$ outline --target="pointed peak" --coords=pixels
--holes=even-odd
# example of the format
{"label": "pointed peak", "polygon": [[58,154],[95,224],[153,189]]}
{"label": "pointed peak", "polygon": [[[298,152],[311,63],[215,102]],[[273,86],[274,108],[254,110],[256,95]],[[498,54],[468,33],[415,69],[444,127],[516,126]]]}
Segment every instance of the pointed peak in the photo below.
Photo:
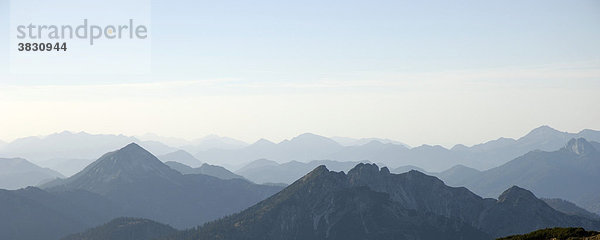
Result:
{"label": "pointed peak", "polygon": [[136,143],[134,142],[133,142],[129,144],[119,150],[119,151],[123,150],[127,151],[136,150],[141,150],[146,151],[146,150]]}
{"label": "pointed peak", "polygon": [[310,172],[300,179],[305,182],[319,177],[327,174],[330,172],[325,165],[320,165]]}
{"label": "pointed peak", "polygon": [[530,131],[526,136],[544,136],[550,134],[561,133],[561,132],[547,125],[543,125],[543,126],[538,127]]}
{"label": "pointed peak", "polygon": [[569,141],[564,148],[568,151],[574,153],[578,155],[584,155],[593,152],[597,151],[596,150],[591,143],[590,143],[583,138],[574,138],[570,140]]}
{"label": "pointed peak", "polygon": [[266,139],[262,138],[260,139],[253,144],[251,145],[259,146],[270,145],[274,145],[276,144]]}

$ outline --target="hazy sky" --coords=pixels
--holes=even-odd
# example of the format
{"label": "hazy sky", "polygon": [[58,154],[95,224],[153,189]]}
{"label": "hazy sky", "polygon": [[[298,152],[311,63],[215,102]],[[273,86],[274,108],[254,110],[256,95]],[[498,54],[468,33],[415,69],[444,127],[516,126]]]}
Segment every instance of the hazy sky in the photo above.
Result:
{"label": "hazy sky", "polygon": [[[70,12],[64,19],[124,22],[130,10],[150,16],[151,51],[132,52],[133,56],[151,57],[151,72],[146,74],[111,74],[111,67],[101,74],[51,74],[35,71],[60,66],[32,64],[28,73],[9,71],[9,52],[14,48],[10,34],[16,27],[14,22],[8,22],[8,0],[0,0],[1,31],[0,47],[0,139],[9,140],[23,136],[47,134],[64,130],[135,135],[150,132],[168,136],[192,138],[215,134],[237,138],[251,142],[261,138],[277,141],[307,132],[330,136],[393,138],[414,146],[426,143],[450,146],[456,143],[473,144],[500,137],[519,137],[536,127],[546,124],[563,131],[577,132],[585,128],[600,130],[600,1],[371,1],[230,1],[154,0],[139,8],[134,3],[126,6],[125,14],[109,15],[102,19]],[[112,51],[128,56],[132,48],[110,45]],[[53,19],[55,12],[35,16],[42,19]],[[126,64],[126,60],[117,57],[109,63]],[[73,69],[78,68],[77,58],[72,58]],[[101,67],[103,59],[95,59]]]}

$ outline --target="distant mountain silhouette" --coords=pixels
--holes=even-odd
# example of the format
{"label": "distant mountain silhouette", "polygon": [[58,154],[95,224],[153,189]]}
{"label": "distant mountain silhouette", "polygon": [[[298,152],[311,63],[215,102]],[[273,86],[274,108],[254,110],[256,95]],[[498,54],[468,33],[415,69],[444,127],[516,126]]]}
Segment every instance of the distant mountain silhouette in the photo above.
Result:
{"label": "distant mountain silhouette", "polygon": [[439,146],[424,145],[412,148],[395,142],[375,139],[365,143],[350,145],[342,140],[345,144],[340,144],[331,139],[308,133],[280,143],[275,143],[262,139],[253,144],[243,148],[230,150],[216,149],[197,152],[194,156],[202,161],[224,166],[232,170],[236,170],[256,159],[268,159],[280,163],[293,161],[308,162],[315,160],[324,160],[361,162],[365,161],[381,163],[392,168],[409,165],[417,166],[428,171],[442,171],[458,164],[477,169],[489,169],[503,164],[530,151],[537,150],[550,151],[565,145],[570,138],[586,135],[590,140],[600,141],[600,131],[584,130],[578,133],[571,133],[561,132],[546,126],[542,126],[533,130],[526,135],[518,139],[502,138],[469,147],[462,145],[457,145],[450,149]]}
{"label": "distant mountain silhouette", "polygon": [[280,163],[294,161],[308,162],[308,161],[325,159],[323,157],[338,151],[343,147],[336,142],[328,138],[313,134],[307,133],[298,136],[289,140],[285,140],[277,144],[264,139],[262,139],[244,148],[232,150],[214,149],[200,152],[194,155],[199,160],[213,164],[221,165],[229,169],[238,169],[256,159],[269,159]]}
{"label": "distant mountain silhouette", "polygon": [[164,162],[174,161],[191,167],[197,167],[201,166],[202,162],[197,159],[191,154],[183,150],[177,150],[179,151],[172,152],[164,155],[158,156],[159,159]]}
{"label": "distant mountain silhouette", "polygon": [[264,159],[260,159],[250,163],[239,170],[236,173],[256,183],[279,183],[290,184],[303,176],[308,172],[322,164],[335,171],[347,171],[353,168],[358,162],[341,162],[324,160],[312,161],[305,163],[294,161],[282,164]]}
{"label": "distant mountain silhouette", "polygon": [[226,169],[220,166],[210,165],[206,163],[199,167],[193,168],[184,164],[177,162],[170,161],[165,163],[166,165],[182,174],[202,174],[215,177],[222,179],[244,179],[244,177],[238,175],[233,173]]}
{"label": "distant mountain silhouette", "polygon": [[152,220],[136,218],[117,218],[105,224],[85,231],[85,232],[74,234],[61,239],[64,240],[116,240],[155,239],[173,234],[177,231],[177,230],[167,225],[152,221]]}
{"label": "distant mountain silhouette", "polygon": [[378,138],[360,138],[360,139],[344,137],[332,137],[331,139],[339,143],[340,145],[345,146],[358,146],[366,144],[375,141],[385,144],[391,143],[389,144],[399,145],[403,146],[407,148],[410,148],[410,146],[404,143],[397,141],[388,139]]}
{"label": "distant mountain silhouette", "polygon": [[227,137],[223,137],[215,135],[210,135],[208,136],[194,140],[185,145],[179,147],[189,152],[198,153],[196,152],[204,151],[212,149],[223,149],[227,150],[234,149],[239,149],[248,146],[248,143],[235,139]]}
{"label": "distant mountain silhouette", "polygon": [[380,169],[376,165],[360,163],[346,174],[329,171],[325,166],[320,166],[275,195],[239,213],[207,224],[197,229],[188,230],[168,239],[366,239],[491,239],[485,235],[498,236],[528,232],[542,227],[563,226],[582,226],[600,229],[600,222],[564,214],[555,210],[526,190],[513,186],[501,194],[498,200],[481,198],[465,188],[455,188],[446,186],[441,180],[414,170],[403,174],[391,174],[386,167]]}
{"label": "distant mountain silhouette", "polygon": [[600,178],[600,152],[594,148],[592,144],[582,138],[572,139],[559,150],[551,152],[541,151],[532,151],[501,166],[482,172],[463,169],[459,171],[451,169],[438,175],[448,184],[454,186],[464,186],[477,193],[488,197],[496,195],[508,186],[517,185],[531,189],[536,195],[546,198],[558,198],[565,199],[596,213],[600,212],[600,185],[595,180]]}
{"label": "distant mountain silhouette", "polygon": [[415,166],[407,165],[408,166],[403,166],[396,168],[390,172],[397,173],[403,173],[408,172],[412,170],[416,170],[420,172],[427,173],[426,171],[420,168]]}
{"label": "distant mountain silhouette", "polygon": [[83,190],[99,194],[135,214],[130,216],[148,218],[172,225],[179,228],[188,227],[239,211],[279,191],[282,187],[257,185],[241,179],[224,180],[211,176],[199,174],[183,175],[167,166],[150,153],[133,142],[122,149],[106,154],[80,172],[67,179],[54,181],[42,186],[50,192],[58,192],[74,190]]}
{"label": "distant mountain silhouette", "polygon": [[0,157],[21,157],[37,163],[52,159],[96,159],[106,152],[116,149],[132,142],[135,142],[147,148],[152,152],[159,155],[175,151],[176,149],[154,141],[141,141],[133,137],[129,137],[122,135],[88,134],[84,132],[76,133],[66,131],[42,137],[28,137],[15,140],[0,148]]}
{"label": "distant mountain silhouette", "polygon": [[541,199],[545,202],[550,206],[556,210],[565,213],[565,214],[579,216],[587,218],[592,219],[600,220],[600,216],[596,214],[590,212],[576,205],[575,204],[565,200],[556,198],[552,198],[554,199]]}
{"label": "distant mountain silhouette", "polygon": [[65,177],[61,174],[51,169],[40,167],[24,159],[18,158],[14,158],[10,159],[0,158],[0,189],[9,189],[9,190],[21,188],[29,186],[36,186],[42,183],[58,178]]}

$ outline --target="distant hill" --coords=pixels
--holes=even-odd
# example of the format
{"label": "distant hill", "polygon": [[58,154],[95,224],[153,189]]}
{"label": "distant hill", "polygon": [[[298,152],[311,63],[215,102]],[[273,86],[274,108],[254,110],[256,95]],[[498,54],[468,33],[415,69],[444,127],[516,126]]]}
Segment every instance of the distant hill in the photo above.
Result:
{"label": "distant hill", "polygon": [[387,168],[379,169],[376,165],[360,163],[346,174],[330,171],[324,166],[320,166],[275,195],[239,213],[207,224],[197,229],[187,230],[168,238],[177,240],[196,239],[374,239],[489,239],[493,236],[502,236],[518,233],[525,233],[542,227],[565,226],[582,226],[600,229],[600,222],[574,216],[570,216],[554,210],[527,190],[516,187],[512,187],[502,193],[498,199],[484,199],[463,188],[448,187],[437,178],[415,171],[399,174],[391,174]]}
{"label": "distant hill", "polygon": [[215,177],[222,179],[244,179],[244,177],[237,175],[222,167],[208,164],[203,164],[199,167],[193,168],[184,164],[177,162],[170,161],[165,163],[166,165],[182,174],[202,174]]}
{"label": "distant hill", "polygon": [[27,187],[28,186],[35,186],[48,181],[64,177],[62,174],[50,169],[40,167],[24,159],[18,158],[4,159],[6,158],[0,158],[0,189],[9,189],[9,190]]}
{"label": "distant hill", "polygon": [[163,162],[167,162],[171,161],[180,163],[192,167],[197,167],[201,166],[202,162],[197,159],[191,154],[183,150],[180,150],[173,152],[163,155],[157,157]]}
{"label": "distant hill", "polygon": [[587,231],[582,228],[548,228],[521,235],[516,235],[497,239],[500,240],[600,240],[600,232],[592,231]]}
{"label": "distant hill", "polygon": [[462,167],[458,169],[452,169],[437,175],[451,186],[464,186],[485,197],[493,197],[512,185],[518,185],[529,189],[537,195],[546,198],[561,198],[572,202],[594,213],[600,213],[600,185],[593,179],[600,179],[600,152],[594,148],[592,144],[582,138],[572,139],[559,150],[550,152],[542,151],[532,151],[501,166],[482,172]]}
{"label": "distant hill", "polygon": [[177,230],[167,225],[152,221],[147,219],[133,218],[117,218],[105,224],[88,230],[84,232],[75,234],[62,238],[62,240],[115,240],[154,239],[174,234]]}
{"label": "distant hill", "polygon": [[225,180],[202,174],[190,174],[184,175],[170,168],[153,155],[135,143],[132,143],[123,148],[113,152],[107,153],[80,172],[64,180],[57,180],[44,185],[43,188],[51,192],[59,192],[75,190],[83,190],[98,194],[106,198],[133,213],[126,215],[151,219],[180,228],[189,227],[239,211],[279,191],[282,187],[257,185],[242,179]]}
{"label": "distant hill", "polygon": [[256,183],[281,183],[290,184],[300,178],[313,169],[321,165],[325,165],[335,171],[347,171],[353,168],[359,162],[341,162],[324,160],[312,161],[306,163],[294,161],[282,164],[264,159],[260,159],[250,163],[239,170],[236,173]]}

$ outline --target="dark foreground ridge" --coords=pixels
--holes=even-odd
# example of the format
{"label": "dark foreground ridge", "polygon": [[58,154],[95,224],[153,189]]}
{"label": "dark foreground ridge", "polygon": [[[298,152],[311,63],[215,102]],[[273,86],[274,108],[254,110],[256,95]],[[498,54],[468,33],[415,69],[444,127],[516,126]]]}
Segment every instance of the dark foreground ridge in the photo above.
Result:
{"label": "dark foreground ridge", "polygon": [[446,186],[441,180],[414,170],[403,174],[391,174],[387,168],[380,168],[374,164],[364,164],[360,163],[346,174],[342,172],[331,172],[324,166],[320,166],[275,195],[239,213],[207,224],[199,228],[181,232],[166,239],[180,240],[193,239],[363,239],[486,239],[514,234],[529,232],[539,228],[561,226],[584,226],[596,229],[600,228],[600,223],[584,218],[566,215],[553,209],[526,190],[518,187],[513,187],[505,191],[498,200],[481,198],[465,188],[455,188]]}

